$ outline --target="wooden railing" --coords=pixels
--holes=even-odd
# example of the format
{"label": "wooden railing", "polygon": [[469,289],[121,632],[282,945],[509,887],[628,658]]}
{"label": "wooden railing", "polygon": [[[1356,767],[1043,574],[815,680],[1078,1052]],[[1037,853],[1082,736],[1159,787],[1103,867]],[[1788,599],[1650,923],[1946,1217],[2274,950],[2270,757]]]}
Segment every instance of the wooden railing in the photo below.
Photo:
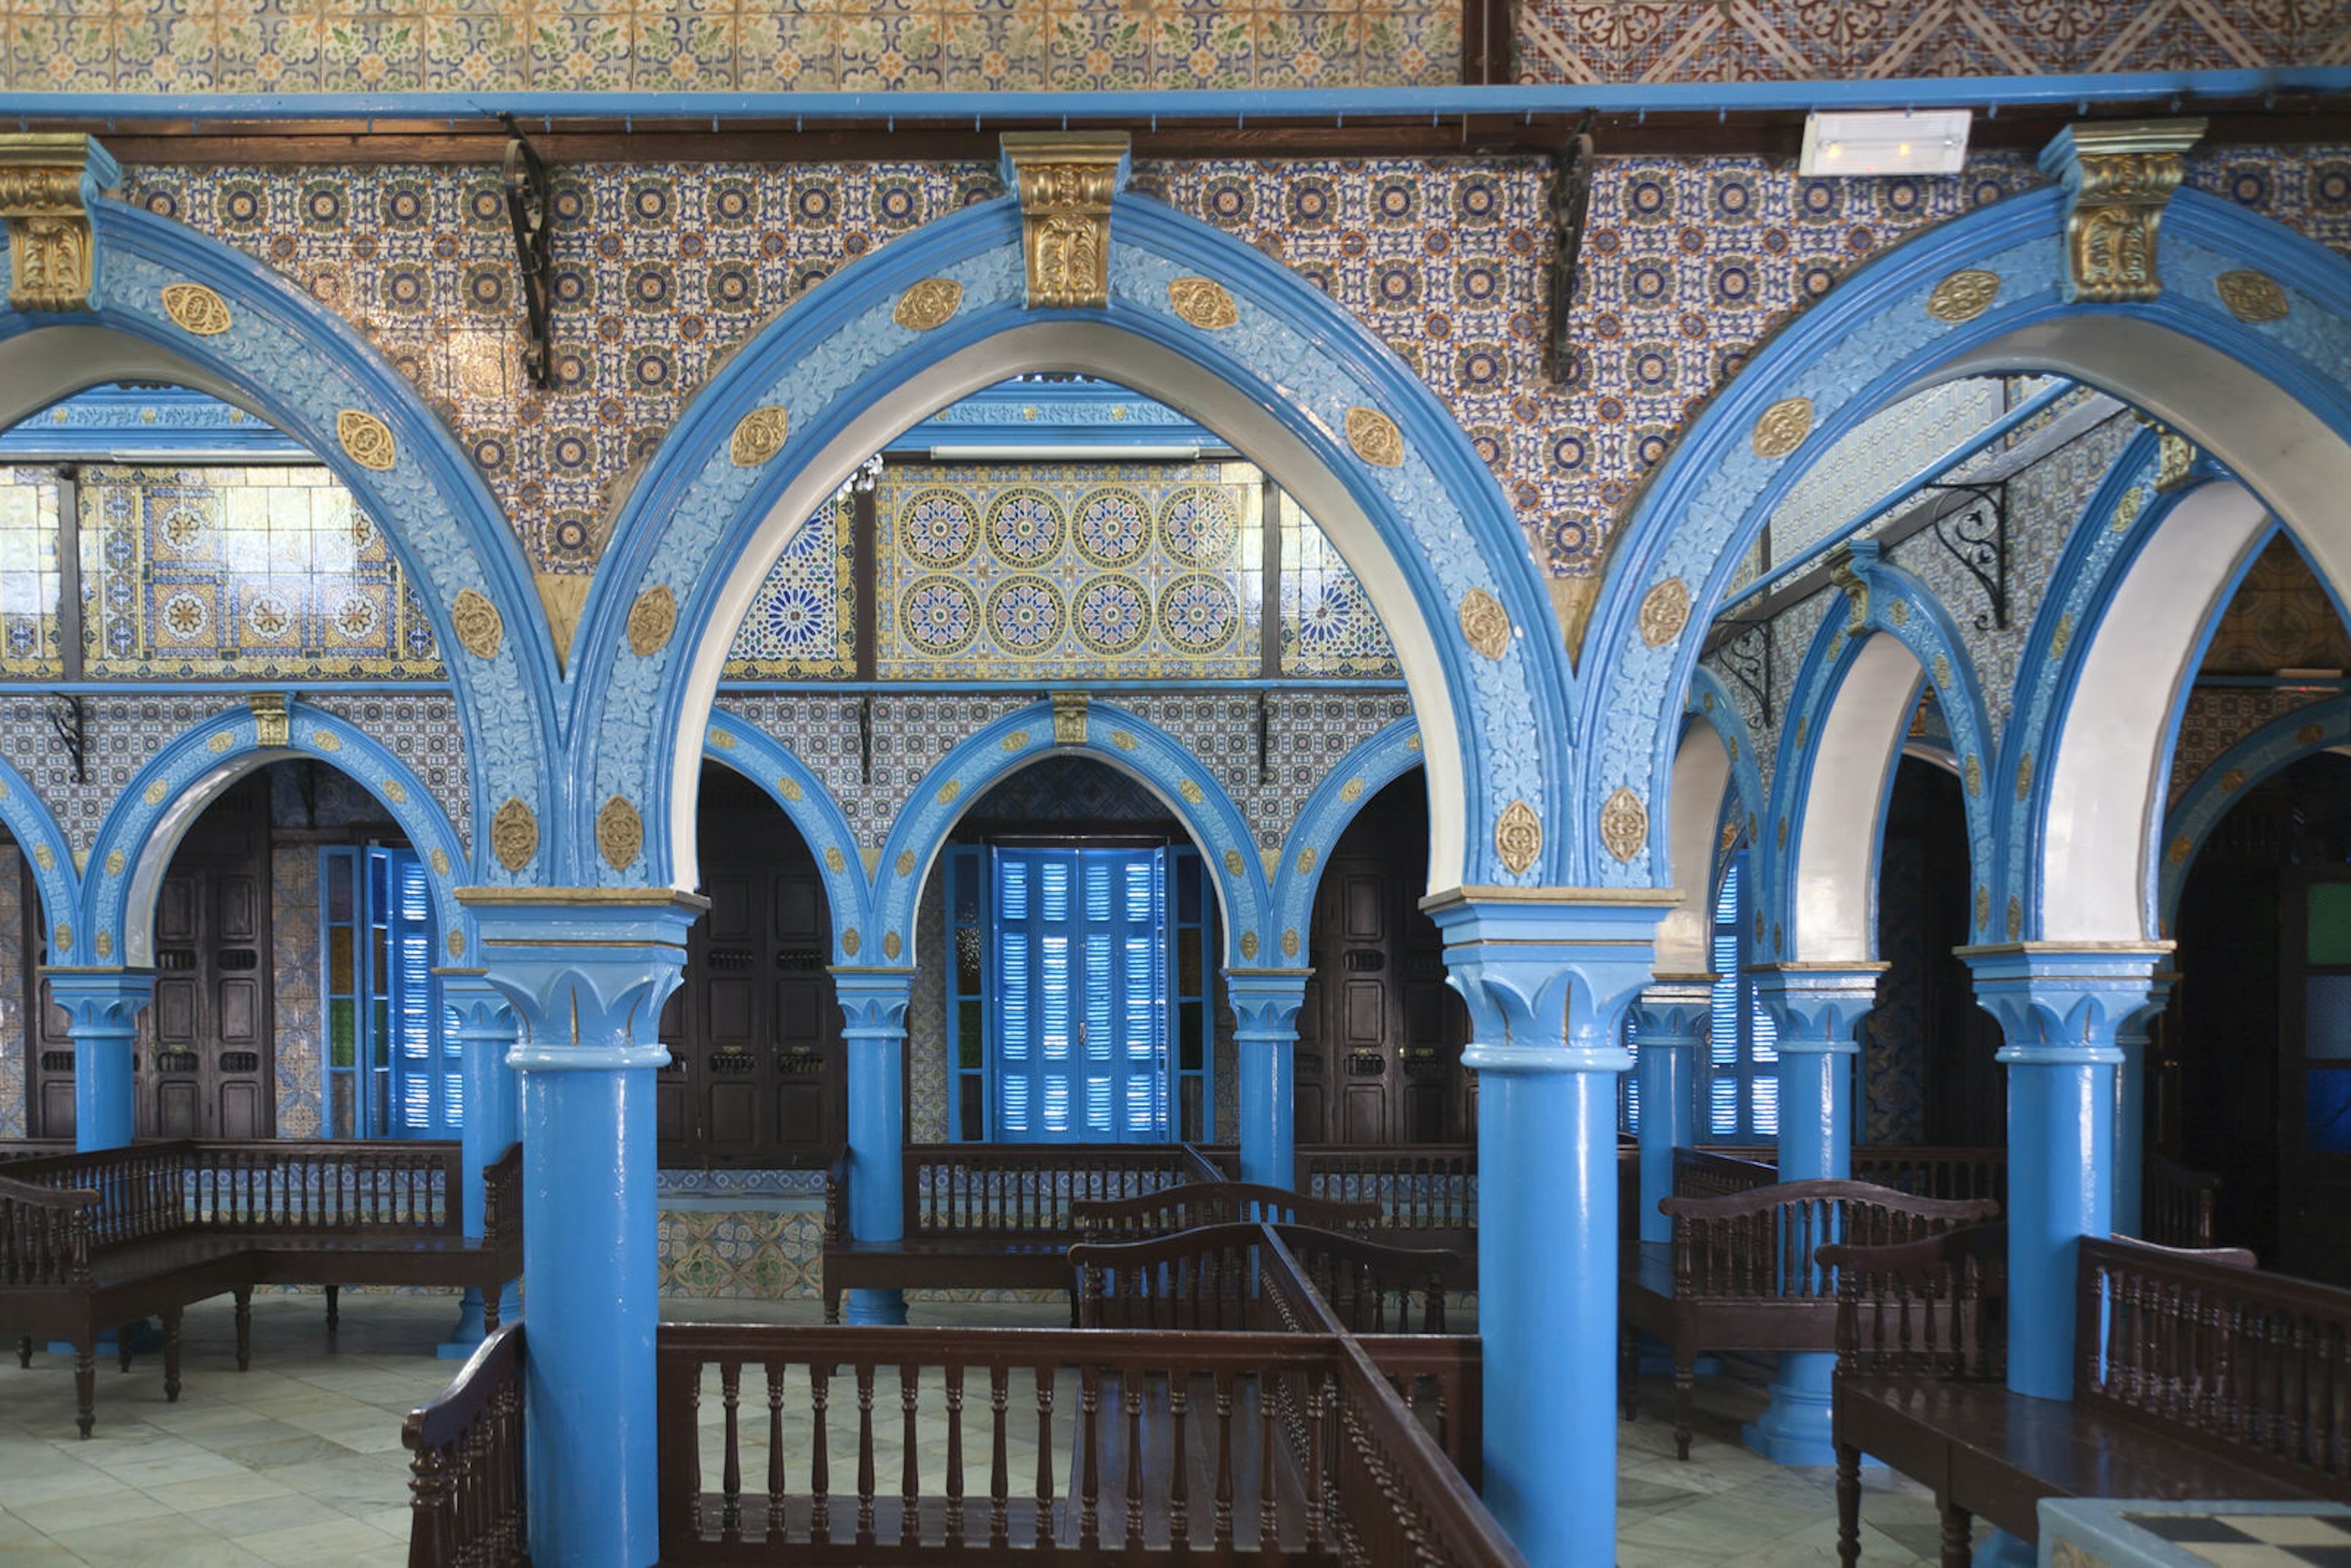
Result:
{"label": "wooden railing", "polygon": [[2190,1169],[2162,1156],[2153,1155],[2147,1162],[2142,1190],[2142,1239],[2164,1246],[2207,1249],[2217,1245],[2217,1196],[2222,1179],[2215,1175]]}
{"label": "wooden railing", "polygon": [[1319,1198],[1281,1188],[1236,1181],[1194,1181],[1135,1197],[1072,1203],[1071,1213],[1078,1234],[1090,1242],[1137,1240],[1213,1225],[1265,1221],[1306,1225],[1331,1230],[1364,1230],[1374,1227],[1382,1218],[1377,1204]]}
{"label": "wooden railing", "polygon": [[1070,1249],[1070,1262],[1078,1273],[1081,1321],[1086,1326],[1171,1330],[1312,1329],[1327,1320],[1327,1332],[1358,1333],[1445,1333],[1445,1280],[1460,1260],[1446,1250],[1387,1247],[1361,1238],[1295,1225],[1230,1222],[1132,1242],[1082,1244]]}
{"label": "wooden railing", "polygon": [[[1183,1145],[914,1145],[905,1149],[903,1173],[904,1235],[909,1241],[953,1236],[982,1241],[1073,1235],[1071,1204],[1136,1197],[1193,1180],[1217,1179]],[[836,1184],[844,1206],[848,1186]]]}
{"label": "wooden railing", "polygon": [[1991,1198],[2006,1209],[2008,1157],[2005,1147],[1860,1145],[1852,1152],[1852,1177],[1919,1197],[1956,1200]]}
{"label": "wooden railing", "polygon": [[1832,1243],[1816,1251],[1816,1261],[1835,1273],[1839,1301],[1836,1339],[1839,1378],[1932,1376],[1992,1384],[2006,1374],[2005,1343],[1999,1329],[2007,1264],[2007,1228],[2004,1222],[1963,1227],[1899,1244],[1865,1247]]}
{"label": "wooden railing", "polygon": [[1442,1233],[1447,1245],[1458,1245],[1474,1234],[1478,1221],[1477,1161],[1474,1145],[1399,1145],[1382,1147],[1357,1145],[1304,1145],[1297,1150],[1298,1190],[1316,1197],[1377,1203],[1382,1209],[1382,1229]]}
{"label": "wooden railing", "polygon": [[[233,1228],[245,1234],[273,1229],[392,1229],[448,1236],[462,1231],[462,1159],[456,1142],[222,1141],[179,1140],[14,1161],[6,1166],[10,1179],[49,1188],[95,1191],[101,1200],[93,1220],[93,1241],[108,1246],[197,1228]],[[507,1207],[518,1210],[518,1162],[507,1182]]]}
{"label": "wooden railing", "polygon": [[0,1177],[0,1288],[68,1287],[87,1282],[89,1277],[92,1213],[100,1201],[95,1193],[83,1190],[58,1190]]}
{"label": "wooden railing", "polygon": [[409,1565],[416,1568],[528,1568],[523,1387],[525,1343],[520,1321],[503,1326],[485,1339],[452,1383],[434,1399],[411,1412],[402,1428],[402,1444],[412,1453],[412,1513]]}
{"label": "wooden railing", "polygon": [[1344,1336],[1293,1333],[1174,1334],[1130,1332],[663,1324],[657,1339],[661,1560],[667,1565],[774,1562],[780,1548],[795,1562],[916,1563],[997,1560],[1018,1546],[1049,1560],[1156,1561],[1170,1556],[1426,1568],[1514,1568],[1520,1560],[1369,1354]]}
{"label": "wooden railing", "polygon": [[1825,1245],[1891,1246],[1993,1218],[1997,1210],[1987,1199],[1956,1200],[1918,1197],[1860,1181],[1796,1181],[1707,1198],[1668,1197],[1660,1205],[1675,1220],[1672,1248],[1675,1300],[1681,1303],[1713,1299],[1787,1303],[1830,1302],[1837,1293],[1833,1275],[1812,1262],[1817,1250]]}
{"label": "wooden railing", "polygon": [[1746,1192],[1777,1182],[1777,1167],[1766,1161],[1693,1148],[1677,1148],[1674,1152],[1672,1189],[1674,1197],[1693,1198],[1714,1197]]}

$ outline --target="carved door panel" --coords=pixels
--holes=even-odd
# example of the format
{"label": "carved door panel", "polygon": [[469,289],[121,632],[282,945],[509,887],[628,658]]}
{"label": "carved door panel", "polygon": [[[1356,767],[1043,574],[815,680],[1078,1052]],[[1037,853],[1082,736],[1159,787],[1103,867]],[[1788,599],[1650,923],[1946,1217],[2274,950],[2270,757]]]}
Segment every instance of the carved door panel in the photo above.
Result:
{"label": "carved door panel", "polygon": [[830,916],[818,868],[805,845],[774,805],[747,785],[715,775],[704,787],[699,833],[710,912],[690,932],[684,982],[664,1009],[661,1034],[674,1059],[659,1076],[656,1111],[662,1163],[672,1166],[805,1166],[820,1163],[842,1124],[841,1020],[829,972]]}
{"label": "carved door panel", "polygon": [[274,1096],[271,1084],[272,1013],[266,967],[271,935],[267,876],[267,796],[266,780],[258,774],[228,791],[202,815],[178,848],[159,890],[154,927],[155,990],[141,1023],[138,1133],[144,1137],[266,1138],[274,1135]]}

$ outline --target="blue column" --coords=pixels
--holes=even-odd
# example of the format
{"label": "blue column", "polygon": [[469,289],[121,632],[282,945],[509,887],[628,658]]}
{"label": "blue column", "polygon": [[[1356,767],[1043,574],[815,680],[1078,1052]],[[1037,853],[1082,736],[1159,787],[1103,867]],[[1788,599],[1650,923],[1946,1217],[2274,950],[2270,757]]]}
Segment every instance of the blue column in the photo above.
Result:
{"label": "blue column", "polygon": [[[484,1234],[484,1172],[517,1142],[517,1083],[507,1058],[517,1039],[519,1021],[503,996],[479,969],[443,969],[435,972],[442,978],[444,1003],[456,1020],[452,1031],[461,1046],[465,1094],[461,1161],[466,1175],[462,1214],[465,1236],[477,1239]],[[465,1359],[484,1338],[485,1317],[480,1291],[470,1287],[465,1292],[457,1322],[437,1351],[442,1359]],[[500,1322],[510,1322],[520,1312],[519,1298],[511,1281],[501,1289],[498,1304]]]}
{"label": "blue column", "polygon": [[[851,1180],[849,1218],[852,1238],[862,1241],[901,1239],[904,1227],[903,1162],[904,1142],[904,1066],[906,1016],[914,971],[908,967],[835,967],[831,970],[844,1019]],[[903,1291],[861,1290],[850,1291],[845,1317],[851,1323],[903,1324],[907,1319]]]}
{"label": "blue column", "polygon": [[2111,1233],[2116,1070],[2124,1056],[2115,1039],[2123,1023],[2147,1006],[2153,978],[2172,946],[2168,944],[2009,944],[1957,949],[1973,973],[1978,1001],[2000,1021],[2006,1043],[1998,1056],[2009,1068],[2009,1387],[2028,1396],[2071,1398],[2078,1240]]}
{"label": "blue column", "polygon": [[[1773,1018],[1779,1058],[1778,1168],[1782,1181],[1849,1177],[1854,1126],[1852,1091],[1858,1025],[1874,1005],[1882,963],[1789,964],[1754,966],[1758,1000]],[[1747,1446],[1779,1464],[1823,1465],[1835,1461],[1831,1435],[1831,1385],[1836,1358],[1829,1353],[1782,1354],[1766,1411],[1742,1433]]]}
{"label": "blue column", "polygon": [[58,967],[40,971],[49,983],[51,1001],[66,1012],[75,1054],[75,1138],[77,1150],[89,1151],[126,1146],[133,1141],[136,1121],[133,1067],[138,1015],[152,999],[155,977],[149,971]]}
{"label": "blue column", "polygon": [[2177,975],[2161,972],[2151,978],[2148,1004],[2126,1019],[2116,1032],[2116,1044],[2123,1056],[2116,1071],[2111,1226],[2114,1234],[2136,1238],[2143,1236],[2143,1194],[2145,1166],[2145,1073],[2151,1023],[2163,1010]]}
{"label": "blue column", "polygon": [[1295,1187],[1294,1066],[1297,1020],[1311,970],[1295,968],[1226,970],[1228,992],[1236,1019],[1236,1045],[1241,1180],[1285,1188]]}
{"label": "blue column", "polygon": [[662,1005],[681,981],[687,930],[708,901],[665,889],[463,888],[458,895],[477,921],[487,980],[516,1010],[522,1032],[507,1061],[518,1072],[527,1277],[531,1300],[526,1382],[530,1554],[536,1561],[591,1568],[644,1568],[657,1558],[654,1342],[658,1306],[653,1075],[670,1058],[656,1038]]}
{"label": "blue column", "polygon": [[1617,1204],[1616,1076],[1633,1063],[1621,1037],[1625,1009],[1650,975],[1656,925],[1677,902],[1669,891],[1478,888],[1434,895],[1423,904],[1444,933],[1450,981],[1468,1002],[1474,1033],[1463,1063],[1479,1073],[1479,1331],[1484,1342],[1484,1500],[1528,1561],[1549,1568],[1611,1568],[1615,1560]]}
{"label": "blue column", "polygon": [[1639,1093],[1639,1148],[1638,1240],[1664,1245],[1671,1240],[1671,1220],[1657,1208],[1658,1201],[1672,1193],[1674,1150],[1697,1143],[1694,1117],[1698,1052],[1710,1019],[1713,976],[1666,976],[1642,992],[1633,1009],[1634,1040]]}

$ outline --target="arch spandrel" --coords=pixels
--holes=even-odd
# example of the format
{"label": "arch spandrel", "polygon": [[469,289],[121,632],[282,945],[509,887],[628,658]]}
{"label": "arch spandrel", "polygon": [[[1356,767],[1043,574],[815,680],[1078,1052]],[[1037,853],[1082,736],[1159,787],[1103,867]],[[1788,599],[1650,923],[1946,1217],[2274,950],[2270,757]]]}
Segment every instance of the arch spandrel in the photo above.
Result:
{"label": "arch spandrel", "polygon": [[704,759],[733,769],[758,786],[782,811],[808,846],[821,875],[831,916],[835,962],[849,963],[855,956],[839,946],[845,931],[871,927],[872,880],[853,829],[821,779],[794,754],[787,741],[770,734],[747,716],[723,708],[714,709],[705,740]]}
{"label": "arch spandrel", "polygon": [[[1285,946],[1295,933],[1302,955],[1311,927],[1315,896],[1332,850],[1363,808],[1388,785],[1422,764],[1424,747],[1414,719],[1399,720],[1361,743],[1332,767],[1310,796],[1283,841],[1270,894],[1270,927],[1281,935],[1279,946]],[[1283,954],[1283,962],[1299,956]]]}

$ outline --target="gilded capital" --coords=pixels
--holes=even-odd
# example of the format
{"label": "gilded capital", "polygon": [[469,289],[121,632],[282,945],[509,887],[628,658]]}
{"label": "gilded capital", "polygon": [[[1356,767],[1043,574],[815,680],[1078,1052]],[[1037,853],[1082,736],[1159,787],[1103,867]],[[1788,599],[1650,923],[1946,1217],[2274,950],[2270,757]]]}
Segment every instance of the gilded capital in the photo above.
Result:
{"label": "gilded capital", "polygon": [[82,134],[29,133],[0,137],[0,216],[7,229],[10,256],[9,306],[26,311],[78,311],[90,308],[98,275],[98,253],[89,217],[90,204],[117,183],[120,171],[112,157],[90,137]]}
{"label": "gilded capital", "polygon": [[2063,184],[2069,197],[2065,235],[2067,273],[2063,290],[2066,302],[2113,303],[2153,300],[2161,292],[2157,266],[2157,235],[2160,218],[2185,172],[2185,154],[2204,134],[2207,122],[2200,118],[2166,120],[2088,122],[2068,126],[2040,153],[2040,169]]}
{"label": "gilded capital", "polygon": [[1129,173],[1130,139],[1123,133],[1114,135],[1048,132],[1006,132],[1001,140],[1004,179],[1017,191],[1022,210],[1028,308],[1048,309],[1102,308],[1108,303],[1110,221],[1113,200]]}

